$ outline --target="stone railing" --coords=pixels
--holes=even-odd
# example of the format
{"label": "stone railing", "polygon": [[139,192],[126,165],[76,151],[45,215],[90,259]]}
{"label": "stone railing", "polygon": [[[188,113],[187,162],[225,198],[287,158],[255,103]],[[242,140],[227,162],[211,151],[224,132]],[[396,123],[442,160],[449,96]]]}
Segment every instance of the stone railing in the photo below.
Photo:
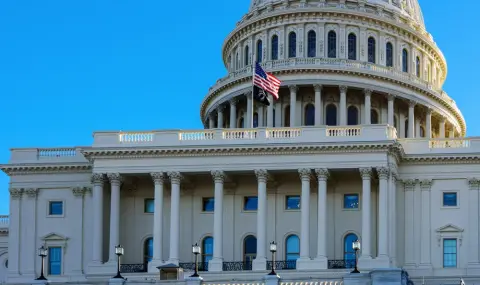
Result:
{"label": "stone railing", "polygon": [[4,228],[8,228],[9,226],[9,216],[7,215],[0,215],[0,229]]}
{"label": "stone railing", "polygon": [[63,162],[74,163],[87,162],[80,150],[84,149],[80,147],[74,147],[70,148],[64,147],[66,148],[35,148],[13,149],[11,151],[11,156],[10,163],[30,163],[53,162]]}
{"label": "stone railing", "polygon": [[399,141],[402,145],[406,154],[408,155],[427,154],[445,154],[450,153],[454,154],[471,153],[475,153],[480,151],[480,138],[476,137],[472,137],[470,138],[457,138],[435,139],[427,140],[429,139],[400,139]]}

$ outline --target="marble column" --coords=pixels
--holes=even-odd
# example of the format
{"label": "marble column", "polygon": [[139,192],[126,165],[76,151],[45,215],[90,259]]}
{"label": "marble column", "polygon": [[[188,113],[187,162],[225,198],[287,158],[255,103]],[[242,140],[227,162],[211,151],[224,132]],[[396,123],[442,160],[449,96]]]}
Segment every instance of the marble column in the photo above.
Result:
{"label": "marble column", "polygon": [[93,251],[92,258],[92,263],[99,265],[103,263],[103,214],[104,186],[104,175],[100,173],[95,173],[92,175],[93,193],[93,200],[92,198],[93,206],[93,226],[92,230],[93,234],[92,247]]}
{"label": "marble column", "polygon": [[323,108],[322,99],[322,85],[316,84],[314,85],[315,97],[315,126],[317,127],[321,126],[322,122],[322,113]]}
{"label": "marble column", "polygon": [[[78,237],[81,242],[84,242],[83,234],[84,230],[84,221],[85,211],[89,211],[84,207],[84,200],[85,194],[93,190],[89,187],[72,187],[72,193],[74,197],[74,205],[70,204],[72,206],[71,210],[76,213],[79,213],[75,225],[70,229],[75,229],[71,232],[72,236]],[[70,259],[70,261],[64,260],[69,263],[70,265],[68,271],[65,271],[65,275],[76,276],[71,279],[84,278],[84,274],[83,251],[82,252],[82,258],[76,257]],[[32,246],[35,246],[36,242],[32,242]],[[35,249],[32,250],[35,251]]]}
{"label": "marble column", "polygon": [[274,119],[275,121],[274,114],[274,102],[273,97],[270,93],[268,96],[270,102],[271,102],[267,109],[267,127],[269,128],[273,128],[274,124]]}
{"label": "marble column", "polygon": [[405,253],[405,267],[410,269],[416,268],[415,255],[415,246],[414,248],[415,240],[414,230],[415,228],[415,217],[413,209],[414,209],[415,190],[416,180],[412,179],[404,180],[405,190],[405,208],[410,210],[405,212],[405,229],[406,237],[404,241]]}
{"label": "marble column", "polygon": [[297,99],[297,95],[298,87],[295,85],[291,85],[289,86],[290,92],[290,127],[296,127],[296,111]]}
{"label": "marble column", "polygon": [[372,236],[371,231],[372,227],[371,226],[371,186],[372,168],[368,167],[369,168],[360,168],[359,170],[363,181],[362,186],[362,246],[360,260],[367,260],[372,258],[371,247],[372,249],[371,243],[372,245],[371,236]]}
{"label": "marble column", "polygon": [[367,89],[363,92],[365,92],[365,101],[364,105],[365,109],[365,125],[370,125],[371,123],[371,95],[372,91],[368,89]]}
{"label": "marble column", "polygon": [[[8,246],[9,259],[8,270],[8,276],[13,277],[18,277],[20,273],[20,267],[21,261],[20,248],[21,230],[20,226],[21,214],[21,201],[23,194],[24,189],[16,188],[9,188],[10,196],[10,210],[9,223]],[[36,257],[36,252],[33,253]]]}
{"label": "marble column", "polygon": [[421,138],[421,123],[419,118],[417,116],[415,119],[415,137],[417,138]]}
{"label": "marble column", "polygon": [[170,247],[169,258],[168,263],[172,263],[178,265],[179,261],[179,255],[180,243],[179,245],[180,237],[180,198],[181,180],[184,178],[180,172],[169,172],[168,175],[170,179],[171,183],[171,204],[170,227]]}
{"label": "marble column", "polygon": [[421,214],[422,212],[421,221],[421,239],[420,250],[421,248],[420,257],[420,262],[419,269],[425,269],[432,270],[431,255],[431,205],[431,195],[430,195],[432,183],[432,179],[427,179],[420,181],[421,193]]}
{"label": "marble column", "polygon": [[301,219],[300,226],[301,230],[300,235],[300,257],[297,261],[297,269],[309,269],[310,253],[310,247],[309,249],[310,241],[310,187],[311,169],[298,169],[301,181]]}
{"label": "marble column", "polygon": [[387,98],[388,98],[388,125],[392,126],[393,127],[395,126],[394,121],[394,106],[395,96],[390,94],[389,94]]}
{"label": "marble column", "polygon": [[215,118],[213,112],[209,114],[209,129],[214,129],[215,127]]}
{"label": "marble column", "polygon": [[[24,194],[21,207],[21,220],[20,224],[22,228],[20,241],[18,241],[21,245],[21,258],[20,263],[21,273],[24,277],[28,276],[34,279],[35,277],[35,266],[37,247],[36,249],[37,239],[35,233],[37,225],[34,221],[36,220],[36,212],[38,188],[28,188],[24,190]],[[71,209],[75,209],[75,205],[71,205]],[[69,228],[74,232],[75,227]],[[72,270],[75,264],[71,264]],[[80,213],[83,212],[79,208]],[[70,274],[73,272],[67,272]]]}
{"label": "marble column", "polygon": [[468,198],[469,202],[468,208],[469,210],[468,219],[468,248],[469,246],[468,261],[467,272],[470,271],[474,272],[478,275],[480,271],[479,246],[479,202],[479,191],[480,181],[476,178],[468,178],[469,190],[469,194]]}
{"label": "marble column", "polygon": [[214,187],[214,215],[213,246],[213,259],[209,263],[209,271],[214,272],[219,272],[223,270],[223,210],[224,190],[225,172],[217,170],[215,171],[211,171],[215,186]]}
{"label": "marble column", "polygon": [[258,127],[260,128],[264,127],[264,108],[263,106],[259,106],[257,107],[258,121]]}
{"label": "marble column", "polygon": [[318,198],[317,205],[318,203],[317,218],[317,256],[315,260],[318,269],[328,269],[327,250],[327,240],[328,236],[327,223],[327,181],[330,175],[328,169],[321,168],[323,169],[316,169],[315,172],[317,176],[318,182]]}
{"label": "marble column", "polygon": [[377,171],[379,179],[379,214],[378,218],[379,222],[378,228],[379,232],[378,237],[378,254],[377,259],[381,260],[383,263],[376,266],[384,267],[388,267],[390,262],[388,252],[388,202],[388,189],[389,167],[378,167]]}
{"label": "marble column", "polygon": [[251,129],[253,125],[252,126],[253,113],[252,115],[253,109],[253,101],[252,92],[248,92],[246,95],[247,99],[247,113],[246,118],[244,115],[244,128],[247,129]]}
{"label": "marble column", "polygon": [[221,129],[224,128],[224,114],[225,106],[223,105],[221,105],[217,107],[217,128]]}
{"label": "marble column", "polygon": [[445,131],[446,119],[443,117],[440,118],[439,127],[439,137],[442,138],[446,138],[445,134],[447,133]]}
{"label": "marble column", "polygon": [[110,221],[110,229],[109,252],[109,259],[108,263],[113,264],[117,264],[117,257],[115,253],[115,246],[120,245],[120,187],[123,181],[123,177],[118,173],[108,173],[107,176],[110,182],[111,188],[111,198]]}
{"label": "marble column", "polygon": [[409,103],[408,123],[408,138],[413,138],[416,136],[414,135],[415,129],[415,121],[414,110],[416,103],[417,102],[411,101]]}
{"label": "marble column", "polygon": [[238,100],[234,98],[229,101],[230,105],[230,129],[234,129],[237,128],[237,106]]}
{"label": "marble column", "polygon": [[432,137],[432,109],[428,108],[427,107],[426,118],[426,137],[427,139],[431,139]]}
{"label": "marble column", "polygon": [[397,176],[397,172],[395,164],[390,164],[390,168],[389,191],[388,196],[389,204],[388,202],[389,224],[390,233],[389,236],[389,247],[390,251],[389,255],[392,262],[392,267],[397,267],[397,261],[396,257],[397,253],[397,240],[396,231],[397,223],[396,200],[397,193],[396,190]]}
{"label": "marble column", "polygon": [[339,112],[340,116],[340,126],[346,126],[347,124],[347,106],[346,104],[347,88],[348,90],[347,86],[340,86],[340,108]]}
{"label": "marble column", "polygon": [[163,215],[164,193],[164,188],[165,176],[163,172],[159,172],[157,173],[151,173],[151,176],[154,183],[154,208],[153,231],[153,256],[149,266],[149,272],[157,272],[158,270],[156,267],[161,265],[163,261]]}
{"label": "marble column", "polygon": [[258,182],[258,198],[257,221],[257,253],[256,258],[253,262],[253,270],[257,271],[261,271],[266,270],[266,253],[267,255],[266,247],[267,241],[266,237],[267,221],[267,184],[269,176],[267,170],[255,170],[255,174],[257,178]]}

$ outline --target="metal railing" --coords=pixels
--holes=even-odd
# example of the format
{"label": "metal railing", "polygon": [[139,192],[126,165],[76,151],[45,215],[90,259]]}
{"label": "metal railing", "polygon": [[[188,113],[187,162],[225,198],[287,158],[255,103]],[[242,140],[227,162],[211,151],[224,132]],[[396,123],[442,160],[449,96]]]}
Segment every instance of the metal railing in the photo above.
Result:
{"label": "metal railing", "polygon": [[[186,263],[179,263],[179,267],[183,269],[185,270],[183,271],[194,271],[195,269],[195,263],[193,262],[190,262]],[[208,271],[208,262],[198,262],[198,271],[205,272],[203,271]]]}
{"label": "metal railing", "polygon": [[147,268],[148,268],[147,264],[122,264],[121,263],[120,268],[121,273],[143,273],[147,272]]}
{"label": "metal railing", "polygon": [[328,269],[347,269],[354,268],[355,266],[355,259],[351,260],[347,259],[349,260],[328,260]]}
{"label": "metal railing", "polygon": [[241,261],[239,262],[223,262],[223,271],[248,271],[252,270],[252,262],[247,262]]}
{"label": "metal railing", "polygon": [[[295,260],[288,260],[284,261],[275,261],[275,270],[295,270],[297,261]],[[272,261],[267,261],[267,270],[271,270],[272,268]]]}

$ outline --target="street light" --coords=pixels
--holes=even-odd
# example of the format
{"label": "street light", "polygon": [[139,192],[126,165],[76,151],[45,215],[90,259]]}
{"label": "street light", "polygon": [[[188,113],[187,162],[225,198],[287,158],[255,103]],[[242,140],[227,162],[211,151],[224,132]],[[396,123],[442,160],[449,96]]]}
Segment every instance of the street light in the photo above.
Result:
{"label": "street light", "polygon": [[196,242],[196,244],[192,246],[192,253],[194,254],[195,258],[194,274],[189,277],[200,277],[198,273],[198,255],[201,254],[201,248]]}
{"label": "street light", "polygon": [[124,254],[124,250],[122,246],[121,245],[117,245],[116,247],[115,245],[115,253],[117,256],[117,275],[112,278],[117,279],[124,279],[122,275],[121,274],[121,268],[120,257]]}
{"label": "street light", "polygon": [[44,260],[47,255],[47,248],[44,248],[46,247],[42,245],[38,250],[38,256],[42,257],[41,258],[41,273],[40,277],[39,277],[34,280],[47,280],[44,275]]}
{"label": "street light", "polygon": [[277,250],[277,244],[273,240],[270,244],[270,251],[272,254],[272,269],[270,273],[267,275],[276,275],[275,270],[275,254]]}
{"label": "street light", "polygon": [[357,241],[354,241],[352,247],[355,251],[355,267],[353,271],[350,273],[360,273],[357,266],[358,266],[358,252],[361,248],[361,245],[359,240],[355,240]]}

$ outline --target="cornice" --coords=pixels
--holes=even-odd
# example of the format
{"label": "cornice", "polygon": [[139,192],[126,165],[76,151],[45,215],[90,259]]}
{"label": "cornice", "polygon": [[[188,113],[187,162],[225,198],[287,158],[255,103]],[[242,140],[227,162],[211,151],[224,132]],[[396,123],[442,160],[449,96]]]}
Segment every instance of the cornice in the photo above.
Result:
{"label": "cornice", "polygon": [[0,169],[5,173],[10,176],[14,175],[45,174],[71,173],[90,173],[92,170],[92,165],[89,163],[63,163],[59,164],[55,163],[45,163],[39,164],[20,164],[4,165],[0,165]]}
{"label": "cornice", "polygon": [[436,155],[425,155],[407,156],[402,159],[402,164],[413,165],[438,165],[445,164],[443,165],[458,164],[480,164],[480,155],[470,154],[472,155],[457,155],[451,154],[453,155],[444,155],[440,156]]}

